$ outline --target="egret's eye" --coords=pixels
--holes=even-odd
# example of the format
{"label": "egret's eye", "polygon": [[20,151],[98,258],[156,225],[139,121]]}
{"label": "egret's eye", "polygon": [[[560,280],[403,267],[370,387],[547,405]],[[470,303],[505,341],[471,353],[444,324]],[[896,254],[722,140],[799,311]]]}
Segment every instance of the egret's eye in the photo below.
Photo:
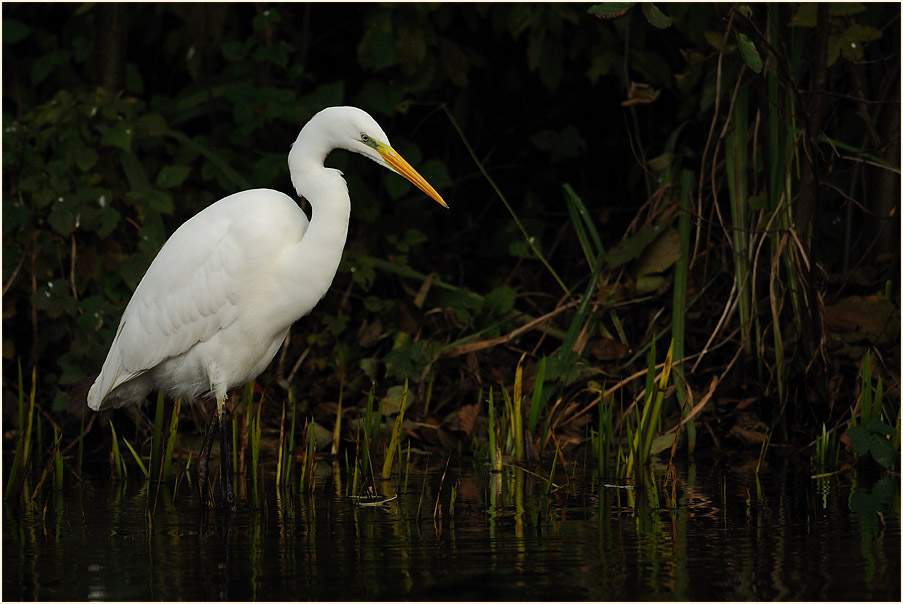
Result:
{"label": "egret's eye", "polygon": [[361,141],[365,143],[370,143],[371,141],[370,137],[365,133],[362,132],[360,135]]}

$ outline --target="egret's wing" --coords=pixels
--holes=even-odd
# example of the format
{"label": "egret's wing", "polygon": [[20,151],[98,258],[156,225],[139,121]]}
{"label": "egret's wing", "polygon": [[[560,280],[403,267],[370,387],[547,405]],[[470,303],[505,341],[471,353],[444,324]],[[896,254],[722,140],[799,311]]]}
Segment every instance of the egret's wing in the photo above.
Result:
{"label": "egret's wing", "polygon": [[[96,410],[113,390],[152,369],[165,360],[183,354],[198,342],[206,341],[233,323],[239,316],[243,298],[253,294],[257,279],[279,245],[281,227],[291,227],[295,238],[300,238],[307,229],[307,220],[291,199],[275,191],[258,190],[236,194],[209,207],[182,225],[165,244],[142,279],[126,309],[102,370],[88,396],[89,407]],[[292,210],[291,220],[279,221],[280,213],[275,208]],[[147,385],[142,393],[138,388],[134,396],[142,399],[151,388]],[[117,400],[108,402],[114,407],[132,400]]]}
{"label": "egret's wing", "polygon": [[165,244],[145,274],[123,314],[117,333],[101,372],[89,396],[89,407],[98,408],[105,397],[118,386],[141,375],[166,359],[182,354],[198,342],[208,339],[235,320],[238,310],[234,269],[238,264],[239,247],[229,236],[229,219],[215,212],[202,216],[203,212],[182,225]]}

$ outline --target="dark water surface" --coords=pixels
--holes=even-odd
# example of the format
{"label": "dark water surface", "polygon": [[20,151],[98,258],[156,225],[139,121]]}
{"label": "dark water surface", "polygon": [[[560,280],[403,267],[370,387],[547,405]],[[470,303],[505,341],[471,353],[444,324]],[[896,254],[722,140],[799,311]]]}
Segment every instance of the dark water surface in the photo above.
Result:
{"label": "dark water surface", "polygon": [[549,493],[547,481],[513,467],[496,474],[452,461],[444,478],[445,460],[400,479],[377,485],[383,494],[398,498],[379,505],[362,505],[350,496],[349,477],[327,462],[319,463],[313,492],[279,491],[270,483],[262,486],[256,507],[251,496],[241,492],[239,510],[231,524],[211,513],[206,525],[200,524],[197,497],[188,483],[162,486],[153,513],[147,511],[157,489],[138,480],[121,483],[84,482],[59,493],[48,490],[39,506],[4,503],[2,598],[8,600],[477,600],[900,600],[900,476],[888,475],[870,481],[847,474],[812,480],[807,468],[794,469],[790,460],[759,475],[723,466],[690,465],[679,472],[675,501],[660,493],[657,510],[629,489],[611,485],[578,467],[557,468],[554,479],[561,487]]}

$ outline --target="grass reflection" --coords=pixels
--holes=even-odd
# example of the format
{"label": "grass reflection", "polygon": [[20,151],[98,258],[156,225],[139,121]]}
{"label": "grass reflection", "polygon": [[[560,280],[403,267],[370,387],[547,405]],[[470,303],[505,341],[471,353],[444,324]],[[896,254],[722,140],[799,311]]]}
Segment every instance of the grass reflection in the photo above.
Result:
{"label": "grass reflection", "polygon": [[89,481],[63,491],[47,487],[35,501],[4,506],[4,599],[240,599],[244,600],[339,599],[894,599],[899,589],[899,478],[851,485],[832,475],[819,491],[790,467],[759,474],[716,466],[676,468],[674,481],[666,486],[661,467],[645,483],[675,494],[664,497],[604,482],[593,472],[569,471],[567,483],[550,488],[552,471],[504,466],[497,472],[452,458],[411,462],[390,480],[370,481],[379,505],[362,505],[350,495],[351,473],[338,461],[317,463],[305,489],[296,480],[277,488],[273,475],[265,475],[256,507],[249,492],[234,519],[214,514],[203,525],[196,497],[189,489],[139,480],[96,483]]}

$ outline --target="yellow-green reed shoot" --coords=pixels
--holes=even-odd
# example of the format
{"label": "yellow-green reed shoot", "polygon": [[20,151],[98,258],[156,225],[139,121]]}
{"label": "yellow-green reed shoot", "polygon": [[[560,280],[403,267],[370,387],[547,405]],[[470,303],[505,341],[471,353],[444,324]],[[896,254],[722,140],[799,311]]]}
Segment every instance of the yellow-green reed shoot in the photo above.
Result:
{"label": "yellow-green reed shoot", "polygon": [[540,359],[537,370],[534,387],[531,399],[530,413],[528,421],[528,430],[531,435],[536,436],[536,427],[543,403],[543,391],[546,362],[546,357],[544,356]]}
{"label": "yellow-green reed shoot", "polygon": [[[342,420],[343,388],[340,386],[340,391],[336,414],[336,418],[333,430],[331,449],[331,454],[334,456],[338,455],[340,448],[340,441]],[[347,459],[346,461],[346,468],[347,466]]]}
{"label": "yellow-green reed shoot", "polygon": [[514,449],[514,415],[512,399],[504,387],[499,387],[501,392],[505,407],[505,413],[500,422],[500,431],[504,427],[504,437],[499,439],[502,446],[502,450],[507,453],[512,453]]}
{"label": "yellow-green reed shoot", "polygon": [[112,440],[112,444],[111,459],[113,475],[121,479],[125,479],[127,475],[126,467],[119,448],[117,435],[111,420],[109,422],[111,430]]}
{"label": "yellow-green reed shoot", "polygon": [[645,402],[634,438],[634,449],[637,455],[634,462],[628,461],[628,474],[632,468],[637,470],[637,477],[642,480],[644,474],[639,473],[640,466],[645,467],[648,461],[657,426],[659,425],[661,409],[664,398],[664,392],[669,380],[673,357],[673,338],[666,354],[666,358],[657,387],[654,380],[655,361],[654,356],[654,346],[650,348],[649,363],[649,370],[647,374],[647,388],[645,396]]}
{"label": "yellow-green reed shoot", "polygon": [[394,460],[395,454],[398,447],[408,394],[408,381],[406,378],[398,415],[395,421],[390,441],[385,456],[381,474],[382,479],[389,478]]}
{"label": "yellow-green reed shoot", "polygon": [[127,439],[123,438],[123,441],[137,463],[141,472],[143,476],[147,479],[149,478],[149,470],[144,464],[140,457],[132,446]]}
{"label": "yellow-green reed shoot", "polygon": [[404,483],[403,489],[402,493],[407,493],[408,482],[410,465],[411,457],[411,444],[410,439],[407,443],[407,452],[405,464]]}
{"label": "yellow-green reed shoot", "polygon": [[451,489],[449,507],[449,516],[453,518],[455,511],[455,503],[456,499],[458,482],[457,481],[452,485]]}
{"label": "yellow-green reed shoot", "polygon": [[316,463],[315,455],[316,449],[316,444],[315,431],[312,425],[308,432],[307,453],[305,471],[308,477],[308,481],[311,489],[313,488],[313,480],[314,470]]}
{"label": "yellow-green reed shoot", "polygon": [[524,458],[524,439],[523,420],[522,405],[523,393],[522,389],[523,375],[523,362],[527,353],[523,353],[516,367],[513,401],[513,415],[511,424],[514,435],[514,440],[515,452],[514,457],[516,461],[522,461]]}
{"label": "yellow-green reed shoot", "polygon": [[598,438],[596,450],[597,456],[597,466],[601,475],[607,474],[609,464],[612,441],[613,437],[612,432],[612,419],[613,411],[610,402],[603,399],[600,402],[598,410]]}
{"label": "yellow-green reed shoot", "polygon": [[646,411],[651,411],[643,423],[644,432],[643,437],[644,448],[642,459],[643,463],[646,463],[650,454],[652,444],[654,439],[656,426],[659,426],[661,422],[661,409],[664,398],[664,393],[670,378],[670,373],[672,368],[673,356],[673,338],[668,350],[658,386],[655,390],[654,404],[651,410],[644,408],[644,416]]}
{"label": "yellow-green reed shoot", "polygon": [[280,422],[280,428],[278,445],[277,450],[277,464],[275,482],[277,487],[281,486],[283,479],[283,457],[289,457],[285,455],[285,426],[286,404],[286,400],[283,398],[282,411]]}
{"label": "yellow-green reed shoot", "polygon": [[[24,457],[25,455],[25,444],[29,438],[27,433],[30,431],[30,425],[26,425],[26,421],[31,421],[26,419],[26,413],[24,395],[23,377],[21,363],[19,359],[18,368],[18,402],[19,424],[20,437],[17,441],[17,445],[7,483],[4,493],[4,498],[7,498],[11,492],[14,482],[20,468],[24,471],[26,465]],[[33,370],[33,384],[36,379],[36,372]],[[33,411],[29,411],[29,415],[33,415]],[[33,405],[34,395],[31,399]],[[32,390],[34,393],[34,386]]]}
{"label": "yellow-green reed shoot", "polygon": [[760,470],[766,454],[769,445],[772,432],[772,429],[769,429],[766,434],[766,437],[762,444],[755,472],[756,476],[758,476]]}
{"label": "yellow-green reed shoot", "polygon": [[[249,446],[251,454],[251,475],[253,490],[256,499],[258,483],[258,470],[261,436],[261,427],[260,416],[262,405],[262,399],[257,406],[256,412],[251,414],[250,426],[248,432]],[[252,405],[253,395],[247,397],[249,406]],[[246,388],[246,394],[251,394]]]}
{"label": "yellow-green reed shoot", "polygon": [[551,467],[547,483],[544,485],[543,494],[547,497],[551,492],[551,491],[554,486],[554,479],[555,471],[560,454],[560,448],[557,439],[555,442],[556,446],[556,450],[554,455],[553,455]]}
{"label": "yellow-green reed shoot", "polygon": [[823,422],[821,433],[815,442],[815,453],[812,461],[816,471],[823,473],[830,467],[835,467],[837,464],[839,452],[836,441],[833,437],[832,433],[828,432]]}
{"label": "yellow-green reed shoot", "polygon": [[436,498],[433,515],[433,519],[437,519],[437,516],[441,518],[441,511],[440,498],[442,489],[447,472],[449,464],[451,458],[451,454],[449,454],[444,470],[440,479],[440,482]]}
{"label": "yellow-green reed shoot", "polygon": [[63,463],[61,447],[62,435],[54,425],[54,438],[56,442],[53,453],[54,467],[54,484],[55,488],[60,489],[63,487]]}
{"label": "yellow-green reed shoot", "polygon": [[33,368],[31,389],[29,400],[25,425],[23,452],[21,460],[21,468],[23,471],[27,470],[30,461],[33,441],[33,434],[35,410],[36,386],[36,368]]}
{"label": "yellow-green reed shoot", "polygon": [[[254,411],[253,406],[253,383],[249,383],[245,385],[242,396],[242,400],[245,401],[245,415],[244,424],[241,424],[233,419],[232,425],[233,431],[233,445],[232,449],[233,455],[233,473],[239,473],[239,455],[238,440],[241,433],[242,427],[248,432],[248,436],[243,445],[250,445],[250,419],[253,415]],[[244,450],[240,460],[245,460]]]}
{"label": "yellow-green reed shoot", "polygon": [[[30,500],[34,500],[44,483],[48,475],[55,467],[55,459],[59,454],[59,450],[62,439],[61,436],[58,436],[54,449],[51,453],[50,458],[45,466],[41,476],[31,494]],[[61,456],[60,458],[60,464],[59,475],[61,476],[62,467]],[[60,478],[60,484],[59,489],[62,486]]]}
{"label": "yellow-green reed shoot", "polygon": [[359,492],[360,472],[360,464],[355,462],[354,467],[351,488],[351,493],[356,494]]}
{"label": "yellow-green reed shoot", "polygon": [[490,385],[488,404],[489,428],[488,432],[490,455],[490,467],[492,472],[501,472],[502,464],[502,456],[498,441],[498,426],[495,419],[493,395],[493,389]]}
{"label": "yellow-green reed shoot", "polygon": [[188,458],[184,472],[180,472],[176,474],[172,491],[172,502],[174,503],[177,499],[179,488],[183,480],[187,480],[190,487],[191,483],[191,474],[190,467],[192,459],[191,458],[191,452],[189,449],[188,454]]}
{"label": "yellow-green reed shoot", "polygon": [[172,461],[175,444],[178,432],[178,428],[181,403],[181,398],[177,398],[174,402],[168,430],[168,435],[166,440],[165,451],[163,458],[161,478],[162,481],[168,481],[171,473]]}
{"label": "yellow-green reed shoot", "polygon": [[289,433],[288,444],[286,448],[286,459],[284,465],[284,482],[287,483],[293,463],[293,454],[295,443],[295,430],[297,413],[295,408],[297,407],[294,396],[293,390],[289,390],[288,399],[291,410],[291,419]]}
{"label": "yellow-green reed shoot", "polygon": [[164,413],[164,396],[162,391],[157,395],[155,418],[152,437],[152,441],[150,465],[150,474],[156,477],[162,476],[163,432],[162,432]]}
{"label": "yellow-green reed shoot", "polygon": [[425,498],[426,484],[428,473],[424,472],[424,477],[421,489],[421,492],[418,504],[416,518],[420,519],[421,515],[421,511],[424,499]]}
{"label": "yellow-green reed shoot", "polygon": [[86,414],[83,414],[81,418],[78,442],[76,462],[76,469],[78,476],[82,476],[84,445],[85,423]]}
{"label": "yellow-green reed shoot", "polygon": [[[307,440],[305,448],[302,455],[301,468],[299,487],[300,491],[313,490],[313,475],[315,464],[316,441],[314,426],[312,420],[308,420],[305,425],[305,429]],[[354,481],[357,482],[357,469],[356,467]]]}
{"label": "yellow-green reed shoot", "polygon": [[870,348],[866,353],[863,363],[863,367],[861,373],[860,393],[861,397],[860,408],[861,425],[866,426],[873,415],[872,378]]}

